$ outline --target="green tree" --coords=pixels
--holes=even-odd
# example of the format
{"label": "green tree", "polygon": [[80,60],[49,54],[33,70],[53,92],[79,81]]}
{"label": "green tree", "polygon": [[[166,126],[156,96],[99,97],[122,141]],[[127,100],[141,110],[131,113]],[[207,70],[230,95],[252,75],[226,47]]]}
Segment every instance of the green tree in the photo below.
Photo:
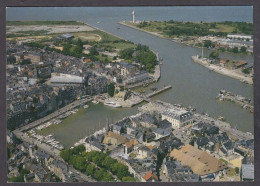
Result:
{"label": "green tree", "polygon": [[95,179],[99,181],[101,181],[103,177],[104,174],[106,174],[106,171],[104,169],[100,169],[100,170],[95,171],[94,176]]}
{"label": "green tree", "polygon": [[247,52],[247,48],[244,46],[243,45],[240,49],[241,54],[242,53],[246,53]]}
{"label": "green tree", "polygon": [[90,51],[89,55],[94,56],[99,55],[99,53],[96,49],[96,47],[92,46],[94,47],[91,47],[89,51]]}
{"label": "green tree", "polygon": [[86,166],[86,172],[84,172],[88,175],[92,175],[92,177],[95,173],[96,167],[94,165],[90,164]]}
{"label": "green tree", "polygon": [[235,53],[238,53],[238,47],[234,47],[232,51]]}
{"label": "green tree", "polygon": [[86,162],[85,158],[82,157],[78,155],[74,156],[72,161],[73,167],[80,170],[81,171],[85,171],[86,166]]}
{"label": "green tree", "polygon": [[101,181],[107,182],[114,181],[114,179],[112,175],[107,172],[103,174],[103,177]]}
{"label": "green tree", "polygon": [[69,162],[69,161],[72,157],[72,152],[69,150],[63,150],[60,152],[60,156],[65,160],[63,161]]}
{"label": "green tree", "polygon": [[107,155],[103,153],[99,153],[91,159],[93,160],[92,161],[98,165],[98,166],[102,166],[102,162],[103,162]]}
{"label": "green tree", "polygon": [[108,86],[108,89],[107,90],[109,95],[112,97],[114,96],[115,88],[114,84],[112,83],[111,82]]}
{"label": "green tree", "polygon": [[210,28],[216,28],[216,23],[212,23],[211,25],[210,23]]}
{"label": "green tree", "polygon": [[84,145],[79,145],[75,147],[72,149],[72,154],[76,155],[80,154],[84,151],[86,150]]}
{"label": "green tree", "polygon": [[107,156],[103,162],[102,163],[103,166],[108,169],[111,170],[112,165],[116,163],[117,161],[114,159],[108,156]]}
{"label": "green tree", "polygon": [[77,41],[77,46],[82,49],[81,50],[83,49],[83,43],[81,39],[79,38]]}
{"label": "green tree", "polygon": [[224,47],[220,47],[219,49],[221,52],[225,52],[226,50]]}
{"label": "green tree", "polygon": [[132,48],[126,48],[128,49],[121,50],[119,53],[121,59],[127,59],[125,60],[129,59],[128,60],[132,59],[132,55],[134,51]]}
{"label": "green tree", "polygon": [[210,59],[214,59],[218,58],[219,54],[216,52],[211,52],[209,56]]}
{"label": "green tree", "polygon": [[113,60],[116,60],[117,58],[117,56],[115,56],[114,55]]}
{"label": "green tree", "polygon": [[116,174],[117,177],[121,180],[123,177],[128,176],[129,176],[128,167],[122,164],[123,163],[118,163],[118,162],[114,164],[113,165],[111,169],[112,173]]}
{"label": "green tree", "polygon": [[242,70],[243,73],[248,74],[250,73],[250,70],[247,68],[246,68]]}
{"label": "green tree", "polygon": [[71,44],[67,43],[63,46],[63,48],[62,53],[66,55],[69,55],[70,51],[70,48],[73,46]]}
{"label": "green tree", "polygon": [[204,45],[204,47],[208,48],[208,47],[212,46],[212,44],[211,40],[205,40]]}

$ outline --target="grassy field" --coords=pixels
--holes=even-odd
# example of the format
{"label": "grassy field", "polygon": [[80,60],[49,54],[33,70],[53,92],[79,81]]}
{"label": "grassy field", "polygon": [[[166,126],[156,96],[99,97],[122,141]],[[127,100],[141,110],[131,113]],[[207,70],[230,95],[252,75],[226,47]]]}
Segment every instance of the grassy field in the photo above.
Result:
{"label": "grassy field", "polygon": [[100,36],[101,36],[102,40],[101,38],[101,42],[109,42],[113,41],[120,40],[119,38],[112,35],[104,32],[100,30],[96,30],[88,32],[91,33],[96,34]]}
{"label": "grassy field", "polygon": [[70,33],[73,34],[75,38],[74,39],[74,40],[79,39],[81,39],[83,41],[99,41],[103,38],[99,35],[91,32],[79,32],[75,33]]}
{"label": "grassy field", "polygon": [[6,26],[10,26],[23,25],[85,25],[85,24],[80,22],[74,21],[7,21],[6,24]]}
{"label": "grassy field", "polygon": [[19,37],[34,36],[46,35],[48,32],[47,30],[31,30],[29,31],[21,31],[13,33],[9,33],[5,36],[8,38]]}
{"label": "grassy field", "polygon": [[154,32],[162,34],[167,37],[171,37],[180,35],[187,36],[199,36],[216,34],[217,35],[225,35],[228,33],[234,33],[247,34],[252,35],[253,33],[253,27],[252,23],[236,22],[214,22],[210,23],[200,22],[181,22],[170,20],[172,21],[167,21],[161,22],[157,21],[143,22],[137,24],[127,23],[128,24],[132,25],[145,30],[147,31]]}
{"label": "grassy field", "polygon": [[[60,26],[65,25],[75,25],[79,22],[71,21],[28,21],[23,22],[17,21],[13,21],[11,22],[7,22],[7,26],[15,25],[18,27],[24,25],[28,25],[27,30],[19,30],[19,28],[13,31],[9,31],[7,35],[7,40],[22,41],[22,42],[33,43],[35,42],[40,44],[47,41],[52,41],[51,39],[58,36],[63,33],[52,33],[48,31],[52,30],[56,28],[56,26],[58,30]],[[135,48],[136,46],[134,43],[127,41],[121,39],[115,36],[100,30],[93,29],[84,31],[69,31],[70,28],[65,28],[65,33],[66,31],[74,36],[73,41],[63,41],[59,44],[62,46],[68,42],[77,43],[78,39],[81,39],[84,44],[89,44],[98,48],[114,53],[118,53],[119,50],[123,50],[129,48]],[[107,62],[108,61],[112,61],[112,57],[106,56],[101,54],[96,56],[98,60]],[[54,26],[45,27],[45,26],[52,24]],[[37,26],[38,30],[34,29]],[[70,55],[74,56],[72,53]],[[89,27],[88,25],[85,26]],[[64,29],[63,32],[64,34]]]}
{"label": "grassy field", "polygon": [[225,32],[230,33],[234,31],[235,29],[235,27],[233,26],[221,24],[217,23],[216,26],[216,28],[212,29],[210,29],[210,31],[219,32]]}
{"label": "grassy field", "polygon": [[105,43],[102,45],[109,46],[110,46],[117,49],[123,50],[129,48],[135,48],[136,46],[134,44],[130,43],[125,43],[121,42],[119,43]]}

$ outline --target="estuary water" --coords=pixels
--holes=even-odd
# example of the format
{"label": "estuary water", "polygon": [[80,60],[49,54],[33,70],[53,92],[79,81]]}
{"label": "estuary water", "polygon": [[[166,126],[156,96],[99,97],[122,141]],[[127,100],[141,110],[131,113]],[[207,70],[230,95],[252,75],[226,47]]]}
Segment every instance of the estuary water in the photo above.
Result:
{"label": "estuary water", "polygon": [[[210,71],[206,68],[191,61],[191,55],[201,54],[201,49],[187,46],[140,31],[124,26],[118,24],[119,21],[126,20],[131,20],[131,13],[134,9],[136,13],[136,20],[154,20],[165,21],[173,19],[179,21],[202,21],[206,22],[221,21],[236,21],[253,22],[253,11],[252,7],[219,7],[105,7],[83,7],[61,8],[56,7],[48,8],[7,8],[7,20],[77,20],[82,21],[130,41],[143,44],[148,46],[154,51],[159,53],[159,56],[163,58],[162,75],[158,83],[156,83],[152,86],[160,87],[170,84],[173,88],[168,91],[158,95],[152,99],[157,99],[171,103],[181,103],[185,106],[194,106],[200,113],[204,112],[214,117],[223,116],[233,127],[237,127],[239,130],[253,132],[254,127],[253,116],[248,110],[242,109],[239,105],[228,102],[218,102],[215,98],[221,89],[225,89],[234,93],[253,99],[253,86],[243,83],[238,80]],[[85,110],[81,108],[78,113],[71,116],[66,119],[59,125],[50,128],[44,131],[45,134],[54,133],[57,139],[66,147],[70,147],[81,138],[105,126],[107,122],[112,123],[128,115],[137,113],[137,109],[139,105],[132,108],[126,108],[120,109],[105,107],[101,104],[97,105],[90,104],[89,108]],[[227,53],[221,53],[219,57],[228,57],[232,59],[244,59],[253,64],[253,56]],[[210,51],[204,49],[204,56],[209,55]]]}

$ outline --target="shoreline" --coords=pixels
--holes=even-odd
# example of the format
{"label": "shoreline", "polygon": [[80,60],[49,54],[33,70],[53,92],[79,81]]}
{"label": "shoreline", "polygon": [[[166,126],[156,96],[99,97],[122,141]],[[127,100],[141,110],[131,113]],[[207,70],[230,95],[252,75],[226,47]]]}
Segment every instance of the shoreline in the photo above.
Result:
{"label": "shoreline", "polygon": [[210,64],[205,60],[199,59],[198,56],[193,56],[191,57],[193,61],[209,69],[210,70],[218,73],[232,78],[237,79],[243,82],[245,82],[251,85],[253,84],[253,79],[248,77],[243,76],[239,74],[232,70],[229,70],[223,67],[215,66],[217,65]]}
{"label": "shoreline", "polygon": [[[253,82],[252,78],[244,77],[241,75],[231,71],[222,67],[215,66],[211,65],[209,67],[209,64],[204,64],[206,63],[195,61],[198,63],[204,66],[209,69],[214,71],[222,75],[223,75],[242,81],[246,81],[247,83],[252,85],[253,83]],[[165,39],[170,40],[173,42],[186,45],[191,47],[195,47],[198,48],[200,47],[193,46],[174,40],[167,38],[166,37],[162,35],[157,33],[144,30],[128,24],[123,21],[117,23],[134,29],[150,34],[151,34],[158,37]],[[193,61],[195,60],[192,57]]]}
{"label": "shoreline", "polygon": [[[132,25],[127,24],[125,21],[121,21],[119,22],[118,23],[118,24],[122,24],[121,25],[129,27],[143,32],[148,33],[161,38],[169,40],[176,43],[181,44],[192,47],[197,48],[202,48],[200,47],[186,43],[178,41],[173,38],[168,38],[161,34],[160,33],[148,31],[137,27]],[[250,52],[249,52],[246,54],[250,56],[254,54]],[[227,53],[233,54],[235,54],[229,51],[224,51]],[[219,51],[217,50],[212,50],[215,51]],[[204,46],[203,48],[205,48]]]}

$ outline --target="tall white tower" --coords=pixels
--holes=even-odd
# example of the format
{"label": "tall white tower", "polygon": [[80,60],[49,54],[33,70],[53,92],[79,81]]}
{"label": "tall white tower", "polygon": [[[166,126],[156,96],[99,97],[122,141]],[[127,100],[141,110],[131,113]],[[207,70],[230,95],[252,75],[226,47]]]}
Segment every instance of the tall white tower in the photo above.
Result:
{"label": "tall white tower", "polygon": [[135,13],[133,9],[132,14],[132,22],[135,23]]}

